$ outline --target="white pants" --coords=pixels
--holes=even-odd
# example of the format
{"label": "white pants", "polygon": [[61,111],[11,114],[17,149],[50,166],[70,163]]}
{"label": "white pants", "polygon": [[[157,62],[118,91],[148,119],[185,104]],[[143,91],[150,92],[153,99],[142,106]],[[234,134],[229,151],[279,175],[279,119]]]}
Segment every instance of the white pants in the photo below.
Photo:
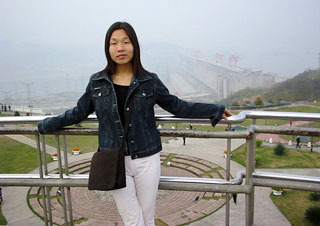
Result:
{"label": "white pants", "polygon": [[151,156],[132,160],[130,156],[125,156],[126,178],[126,187],[121,189],[113,190],[112,193],[125,226],[155,226],[154,220],[155,208],[157,194],[161,171],[160,160],[160,152]]}

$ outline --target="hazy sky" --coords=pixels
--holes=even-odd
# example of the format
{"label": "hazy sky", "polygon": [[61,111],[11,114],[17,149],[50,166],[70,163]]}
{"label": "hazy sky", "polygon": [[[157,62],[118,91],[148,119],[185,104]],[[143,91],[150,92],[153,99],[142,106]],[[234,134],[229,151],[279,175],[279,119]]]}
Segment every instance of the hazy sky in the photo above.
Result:
{"label": "hazy sky", "polygon": [[[225,62],[231,54],[239,55],[238,65],[242,67],[249,67],[256,70],[261,70],[287,76],[293,76],[309,68],[318,68],[320,45],[320,0],[231,0],[227,1],[203,0],[143,0],[139,1],[111,0],[58,0],[54,1],[44,0],[0,0],[0,89],[7,80],[24,80],[57,73],[70,73],[79,72],[79,76],[89,75],[103,68],[106,64],[103,49],[105,32],[114,21],[126,21],[132,24],[138,35],[143,51],[144,46],[154,43],[171,43],[187,49],[201,50],[203,54],[214,56],[218,52],[224,54]],[[76,62],[87,62],[81,66]]]}

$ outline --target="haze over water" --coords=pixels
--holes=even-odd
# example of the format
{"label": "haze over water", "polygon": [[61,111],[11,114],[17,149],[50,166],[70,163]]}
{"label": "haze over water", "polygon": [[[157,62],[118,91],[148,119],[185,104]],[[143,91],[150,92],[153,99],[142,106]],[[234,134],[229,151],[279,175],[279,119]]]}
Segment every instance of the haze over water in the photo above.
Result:
{"label": "haze over water", "polygon": [[[1,0],[0,5],[0,90],[0,99],[10,95],[25,95],[28,84],[34,96],[66,90],[81,92],[91,74],[104,68],[106,63],[104,52],[104,38],[106,30],[114,21],[126,21],[132,24],[138,35],[142,50],[142,62],[146,61],[144,52],[159,45],[174,46],[186,49],[214,62],[217,53],[223,54],[223,60],[227,65],[230,55],[239,55],[238,66],[251,68],[284,76],[293,76],[309,68],[318,68],[320,45],[320,2],[316,0],[299,1],[295,0],[245,1],[180,0],[148,1],[144,0],[138,1],[94,1],[77,0],[63,1],[31,0],[27,1],[19,0]],[[152,56],[151,60],[157,61],[157,56]]]}

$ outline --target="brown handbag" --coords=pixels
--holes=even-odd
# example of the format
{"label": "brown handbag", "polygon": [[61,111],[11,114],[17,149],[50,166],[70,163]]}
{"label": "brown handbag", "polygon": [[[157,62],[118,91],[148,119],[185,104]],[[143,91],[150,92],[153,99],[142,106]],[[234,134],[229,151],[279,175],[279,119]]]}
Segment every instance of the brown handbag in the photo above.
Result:
{"label": "brown handbag", "polygon": [[121,147],[112,149],[107,149],[99,148],[98,152],[94,153],[91,161],[90,172],[89,177],[88,190],[100,190],[105,191],[118,189],[126,187],[125,165],[124,156],[124,152],[123,148],[126,140],[128,129],[129,122],[131,121],[131,117],[133,102],[133,97],[131,97],[128,105],[129,111],[125,114],[126,121],[124,131],[124,135],[121,142]]}

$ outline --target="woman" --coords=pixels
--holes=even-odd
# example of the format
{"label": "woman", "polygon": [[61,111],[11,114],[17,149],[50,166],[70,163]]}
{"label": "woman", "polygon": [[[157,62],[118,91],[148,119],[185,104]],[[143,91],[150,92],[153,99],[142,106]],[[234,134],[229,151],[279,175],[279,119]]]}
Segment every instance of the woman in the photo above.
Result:
{"label": "woman", "polygon": [[105,69],[91,76],[90,80],[85,92],[77,102],[77,106],[61,115],[56,117],[48,118],[39,122],[38,126],[40,133],[46,133],[61,129],[62,127],[81,122],[90,114],[95,111],[99,122],[99,147],[108,150],[120,146],[120,141],[123,137],[125,121],[125,111],[129,110],[127,106],[128,98],[134,97],[131,120],[125,146],[126,188],[111,191],[125,225],[146,226],[154,225],[154,218],[156,198],[160,175],[160,161],[161,141],[156,126],[153,106],[157,104],[164,109],[178,117],[193,118],[209,118],[214,126],[223,118],[227,120],[231,113],[222,105],[207,104],[186,102],[170,94],[168,90],[160,80],[156,74],[146,71],[143,67],[140,60],[140,48],[136,34],[131,25],[125,22],[116,22],[108,29],[105,40],[105,52],[108,63]]}

